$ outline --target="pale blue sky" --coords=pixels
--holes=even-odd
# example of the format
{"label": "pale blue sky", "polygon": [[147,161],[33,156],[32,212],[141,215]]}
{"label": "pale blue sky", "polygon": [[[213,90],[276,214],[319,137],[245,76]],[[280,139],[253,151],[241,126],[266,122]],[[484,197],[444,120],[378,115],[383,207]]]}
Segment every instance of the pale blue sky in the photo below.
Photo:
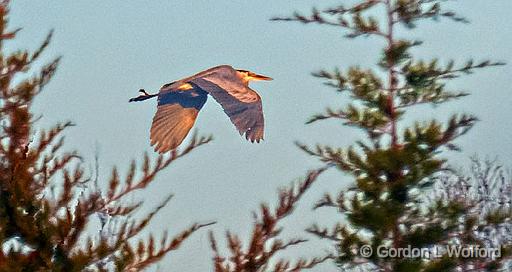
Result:
{"label": "pale blue sky", "polygon": [[[292,142],[297,140],[312,144],[320,142],[346,146],[363,135],[353,129],[341,126],[334,122],[326,122],[305,126],[304,122],[313,114],[345,101],[310,75],[311,71],[338,66],[345,68],[356,64],[366,68],[377,61],[381,42],[372,39],[346,40],[337,28],[268,21],[271,16],[291,14],[294,10],[309,11],[318,1],[227,1],[118,1],[49,1],[13,0],[10,27],[24,27],[16,42],[7,44],[10,48],[27,47],[34,50],[50,29],[55,28],[55,37],[44,59],[59,55],[64,57],[57,75],[35,104],[35,109],[45,116],[37,125],[46,127],[58,121],[71,120],[78,125],[67,131],[67,148],[78,148],[91,163],[96,145],[99,145],[102,173],[107,173],[112,165],[126,166],[131,158],[140,158],[144,151],[152,152],[148,142],[150,122],[155,110],[155,101],[128,105],[127,100],[136,95],[139,88],[155,91],[163,84],[218,64],[229,64],[273,77],[275,81],[252,84],[262,97],[266,121],[265,142],[252,145],[240,137],[219,106],[211,98],[200,113],[196,126],[202,134],[214,134],[215,140],[165,170],[144,194],[146,207],[153,207],[170,191],[177,196],[149,227],[157,233],[166,228],[174,232],[195,221],[218,220],[218,224],[212,227],[219,238],[227,228],[246,236],[250,232],[251,214],[261,201],[275,203],[277,187],[288,184],[319,163],[296,148]],[[449,156],[454,164],[465,165],[470,154],[497,156],[506,163],[512,161],[511,74],[511,65],[486,70],[453,82],[452,87],[471,92],[471,96],[435,109],[419,106],[411,116],[422,118],[436,116],[446,119],[448,113],[464,111],[478,115],[482,120],[469,134],[459,141],[465,151]],[[512,29],[509,21],[512,8],[511,0],[467,0],[451,5],[473,22],[469,26],[448,22],[423,24],[410,36],[425,39],[425,45],[416,51],[419,56],[451,58],[463,61],[470,57],[512,62]],[[328,212],[310,213],[311,205],[325,192],[346,184],[351,180],[334,171],[324,175],[303,200],[296,215],[285,221],[286,236],[304,235],[300,232],[318,217],[322,224],[338,219]],[[207,230],[195,234],[178,252],[166,258],[161,264],[162,271],[210,271],[212,255],[208,245]],[[329,245],[304,234],[313,242],[289,253],[294,256],[323,252]],[[323,1],[320,7],[346,1]],[[325,265],[323,271],[335,271],[331,265]]]}

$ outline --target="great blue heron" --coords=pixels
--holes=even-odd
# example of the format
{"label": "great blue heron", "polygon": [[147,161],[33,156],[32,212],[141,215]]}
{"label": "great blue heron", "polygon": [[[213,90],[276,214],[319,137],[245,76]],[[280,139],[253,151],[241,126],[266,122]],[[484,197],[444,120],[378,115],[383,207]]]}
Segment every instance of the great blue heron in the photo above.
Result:
{"label": "great blue heron", "polygon": [[129,102],[141,101],[154,97],[158,97],[157,111],[153,118],[150,135],[150,142],[157,152],[164,153],[179,146],[194,124],[198,113],[206,101],[208,93],[220,104],[241,135],[245,135],[246,139],[252,142],[258,142],[263,139],[264,129],[264,119],[262,110],[261,97],[253,90],[248,87],[249,81],[266,80],[272,80],[272,78],[261,75],[245,70],[236,70],[228,65],[220,65],[206,70],[189,77],[163,85],[157,94],[148,94],[143,88],[140,96],[130,99]]}

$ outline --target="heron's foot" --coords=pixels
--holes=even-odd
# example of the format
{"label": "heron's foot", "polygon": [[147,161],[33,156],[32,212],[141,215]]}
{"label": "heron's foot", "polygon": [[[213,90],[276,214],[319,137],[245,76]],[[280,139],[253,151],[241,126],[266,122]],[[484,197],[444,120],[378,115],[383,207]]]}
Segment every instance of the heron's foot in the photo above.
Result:
{"label": "heron's foot", "polygon": [[145,96],[150,95],[143,89],[139,89],[139,93],[142,93],[142,95],[147,95]]}
{"label": "heron's foot", "polygon": [[144,89],[140,89],[139,91],[140,95],[136,97],[130,99],[129,102],[134,102],[143,101],[150,98],[157,96],[157,94],[148,94]]}

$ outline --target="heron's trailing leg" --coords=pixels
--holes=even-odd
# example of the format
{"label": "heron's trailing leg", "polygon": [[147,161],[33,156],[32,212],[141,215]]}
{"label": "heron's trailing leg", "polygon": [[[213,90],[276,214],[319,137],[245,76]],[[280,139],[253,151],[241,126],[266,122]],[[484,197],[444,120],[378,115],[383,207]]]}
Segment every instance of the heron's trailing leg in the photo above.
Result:
{"label": "heron's trailing leg", "polygon": [[143,101],[149,99],[153,97],[158,96],[158,94],[148,94],[144,89],[140,89],[139,92],[140,93],[141,93],[138,97],[132,98],[128,101],[130,102],[134,102]]}

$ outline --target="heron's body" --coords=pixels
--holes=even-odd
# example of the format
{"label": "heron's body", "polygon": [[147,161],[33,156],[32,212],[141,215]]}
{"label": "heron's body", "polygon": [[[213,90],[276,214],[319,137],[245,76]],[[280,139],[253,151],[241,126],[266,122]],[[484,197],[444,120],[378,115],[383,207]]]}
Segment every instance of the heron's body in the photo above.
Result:
{"label": "heron's body", "polygon": [[252,142],[258,142],[263,139],[264,129],[264,121],[260,96],[253,90],[248,87],[249,80],[271,80],[271,78],[255,74],[245,70],[236,70],[226,64],[208,69],[192,76],[162,86],[158,94],[151,95],[142,90],[143,94],[138,97],[130,99],[130,102],[144,100],[158,96],[158,109],[153,119],[150,136],[151,144],[155,146],[155,151],[162,153],[172,150],[179,146],[194,124],[198,113],[206,101],[209,94],[221,105],[239,132]]}

